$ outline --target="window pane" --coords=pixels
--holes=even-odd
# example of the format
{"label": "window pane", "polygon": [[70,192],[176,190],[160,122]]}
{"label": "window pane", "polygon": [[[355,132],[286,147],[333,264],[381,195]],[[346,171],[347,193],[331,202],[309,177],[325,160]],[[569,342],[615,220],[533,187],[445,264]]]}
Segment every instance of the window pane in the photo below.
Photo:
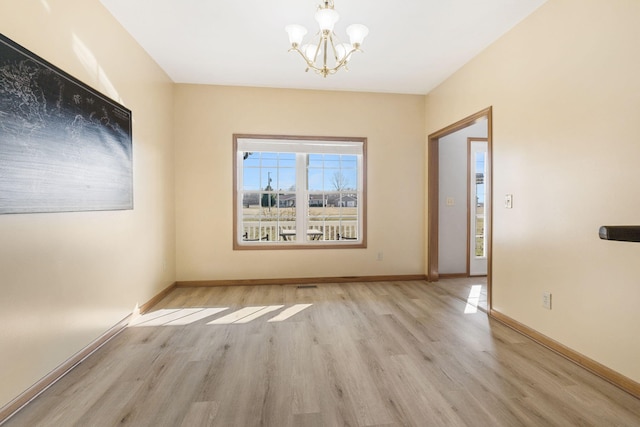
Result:
{"label": "window pane", "polygon": [[276,183],[274,189],[291,191],[295,191],[296,185],[296,173],[295,168],[279,168]]}
{"label": "window pane", "polygon": [[260,189],[267,191],[274,191],[277,187],[277,168],[266,168],[264,167],[260,169]]}
{"label": "window pane", "polygon": [[306,235],[306,240],[308,241],[325,240],[325,232],[331,232],[330,228],[325,227],[325,223],[328,207],[327,208],[328,198],[323,192],[315,192],[313,193],[309,193],[308,201],[308,229]]}
{"label": "window pane", "polygon": [[307,188],[311,191],[322,191],[325,189],[324,176],[324,155],[320,154],[309,154],[308,158],[307,177]]}
{"label": "window pane", "polygon": [[276,198],[276,194],[269,192],[261,192],[260,195],[260,206],[264,209],[261,211],[261,215],[270,217],[272,208],[275,209],[277,206]]}
{"label": "window pane", "polygon": [[260,198],[259,193],[245,193],[242,198],[242,228],[241,232],[243,241],[258,239],[261,237],[259,228],[261,219]]}
{"label": "window pane", "polygon": [[356,190],[358,185],[357,178],[357,156],[351,155],[340,155],[325,154],[321,155],[310,155],[307,170],[309,197],[308,225],[307,240],[343,240],[358,239],[358,207]]}
{"label": "window pane", "polygon": [[353,240],[358,238],[358,199],[357,194],[349,193],[342,193],[340,199],[340,219],[341,227],[340,238],[344,240]]}
{"label": "window pane", "polygon": [[326,160],[325,158],[324,167],[326,169],[335,170],[339,170],[340,168],[340,161],[338,160]]}
{"label": "window pane", "polygon": [[309,154],[308,157],[308,167],[315,168],[322,168],[323,166],[323,155],[319,154]]}
{"label": "window pane", "polygon": [[296,193],[284,192],[283,193],[279,193],[277,198],[278,206],[277,212],[274,217],[274,220],[277,227],[277,240],[285,242],[288,241],[296,241]]}
{"label": "window pane", "polygon": [[264,190],[268,191],[287,190],[295,190],[296,178],[295,180],[296,170],[295,154],[291,153],[259,153],[250,153],[248,157],[243,161],[243,190]]}
{"label": "window pane", "polygon": [[316,159],[309,162],[308,171],[308,189],[311,191],[341,191],[347,189],[353,189],[357,188],[357,157],[344,155],[309,155]]}
{"label": "window pane", "polygon": [[324,174],[323,169],[319,168],[308,168],[307,184],[309,191],[324,191]]}
{"label": "window pane", "polygon": [[243,152],[243,165],[245,168],[248,167],[259,167],[260,163],[260,153],[245,152],[244,154]]}
{"label": "window pane", "polygon": [[296,199],[294,193],[277,193],[261,192],[259,193],[248,193],[244,194],[243,199],[242,230],[243,240],[248,241],[267,241],[271,242],[282,241],[295,241],[296,207]]}
{"label": "window pane", "polygon": [[[323,233],[307,232],[307,241],[320,240],[348,240],[357,239],[358,235],[358,206],[357,195],[354,193],[332,193],[328,194],[320,193],[310,193],[308,202],[309,204],[308,219],[309,229],[321,231]],[[320,203],[324,199],[324,204]]]}
{"label": "window pane", "polygon": [[345,155],[341,156],[341,167],[343,170],[348,169],[356,169],[357,167],[357,157],[355,156],[348,155]]}
{"label": "window pane", "polygon": [[271,167],[273,168],[277,167],[278,159],[278,153],[261,153],[261,167]]}
{"label": "window pane", "polygon": [[295,168],[296,164],[296,158],[295,153],[279,153],[279,163],[278,161],[279,167],[284,167]]}
{"label": "window pane", "polygon": [[261,190],[260,183],[260,177],[258,168],[244,168],[243,175],[242,189],[246,191],[247,190]]}
{"label": "window pane", "polygon": [[485,223],[486,219],[484,210],[485,204],[485,158],[485,152],[477,152],[475,158],[475,179],[476,201],[474,209],[475,211],[475,257],[486,257],[485,234]]}
{"label": "window pane", "polygon": [[355,186],[355,173],[351,173],[347,174],[340,170],[327,170],[325,173],[325,189],[332,191],[342,191],[346,189],[351,188]]}
{"label": "window pane", "polygon": [[244,193],[242,197],[242,202],[243,208],[249,209],[251,208],[255,208],[259,207],[259,200],[260,198],[258,193],[247,192],[249,193]]}

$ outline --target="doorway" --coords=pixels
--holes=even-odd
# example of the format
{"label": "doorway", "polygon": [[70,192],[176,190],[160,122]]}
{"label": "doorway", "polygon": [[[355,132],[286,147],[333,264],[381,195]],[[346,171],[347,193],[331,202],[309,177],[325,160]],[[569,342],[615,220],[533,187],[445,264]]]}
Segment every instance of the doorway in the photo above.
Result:
{"label": "doorway", "polygon": [[[487,288],[487,310],[491,308],[491,238],[492,222],[491,201],[492,117],[492,109],[489,107],[432,134],[428,138],[428,243],[428,280],[434,282],[440,279],[440,257],[447,251],[440,251],[440,246],[447,246],[448,237],[440,227],[441,221],[446,222],[451,211],[444,210],[463,203],[466,208],[464,238],[464,248],[462,255],[466,261],[466,271],[463,276],[475,275],[479,275],[483,272],[471,266],[472,261],[484,259],[486,264]],[[486,138],[465,138],[465,150],[468,155],[463,157],[467,167],[463,179],[468,192],[460,199],[448,196],[442,186],[440,170],[447,165],[441,165],[440,151],[450,148],[440,142],[453,134],[482,122],[486,122]],[[471,172],[472,154],[472,146],[477,152],[485,150],[482,156],[482,186],[470,185],[475,179],[475,172]],[[481,248],[485,256],[475,256],[475,250]],[[481,237],[476,245],[476,231],[481,231]],[[479,191],[484,193],[477,202],[476,198]],[[443,258],[443,268],[450,261]],[[486,148],[479,144],[473,142],[482,142],[486,144]],[[470,225],[480,217],[475,226]],[[481,198],[481,210],[477,205]],[[462,202],[466,197],[466,203]]]}

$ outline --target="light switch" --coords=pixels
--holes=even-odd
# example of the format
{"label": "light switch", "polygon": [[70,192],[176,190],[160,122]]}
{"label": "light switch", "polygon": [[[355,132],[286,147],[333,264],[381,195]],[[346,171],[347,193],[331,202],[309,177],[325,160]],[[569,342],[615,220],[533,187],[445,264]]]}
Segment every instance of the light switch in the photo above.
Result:
{"label": "light switch", "polygon": [[446,206],[453,206],[455,203],[454,198],[452,197],[447,197],[446,200]]}
{"label": "light switch", "polygon": [[511,194],[507,194],[505,195],[504,204],[505,208],[510,209],[512,209],[513,205],[513,195]]}

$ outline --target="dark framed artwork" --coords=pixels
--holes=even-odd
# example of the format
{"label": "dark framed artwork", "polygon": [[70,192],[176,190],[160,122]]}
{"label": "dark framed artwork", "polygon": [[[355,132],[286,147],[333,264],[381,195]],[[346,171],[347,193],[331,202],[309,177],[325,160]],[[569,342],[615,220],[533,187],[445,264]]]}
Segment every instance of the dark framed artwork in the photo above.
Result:
{"label": "dark framed artwork", "polygon": [[4,36],[0,33],[0,214],[133,209],[132,134],[132,112]]}

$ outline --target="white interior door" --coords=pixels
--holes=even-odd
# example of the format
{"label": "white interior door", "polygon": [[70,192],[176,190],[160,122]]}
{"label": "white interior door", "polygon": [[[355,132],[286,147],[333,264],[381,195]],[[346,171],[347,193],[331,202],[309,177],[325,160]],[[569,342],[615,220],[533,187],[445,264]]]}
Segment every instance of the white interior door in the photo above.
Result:
{"label": "white interior door", "polygon": [[490,193],[488,190],[490,185],[488,171],[488,142],[484,140],[469,140],[469,193],[470,197],[469,204],[470,208],[469,217],[469,272],[470,276],[480,276],[487,275],[487,245],[488,223],[490,203],[488,199]]}

